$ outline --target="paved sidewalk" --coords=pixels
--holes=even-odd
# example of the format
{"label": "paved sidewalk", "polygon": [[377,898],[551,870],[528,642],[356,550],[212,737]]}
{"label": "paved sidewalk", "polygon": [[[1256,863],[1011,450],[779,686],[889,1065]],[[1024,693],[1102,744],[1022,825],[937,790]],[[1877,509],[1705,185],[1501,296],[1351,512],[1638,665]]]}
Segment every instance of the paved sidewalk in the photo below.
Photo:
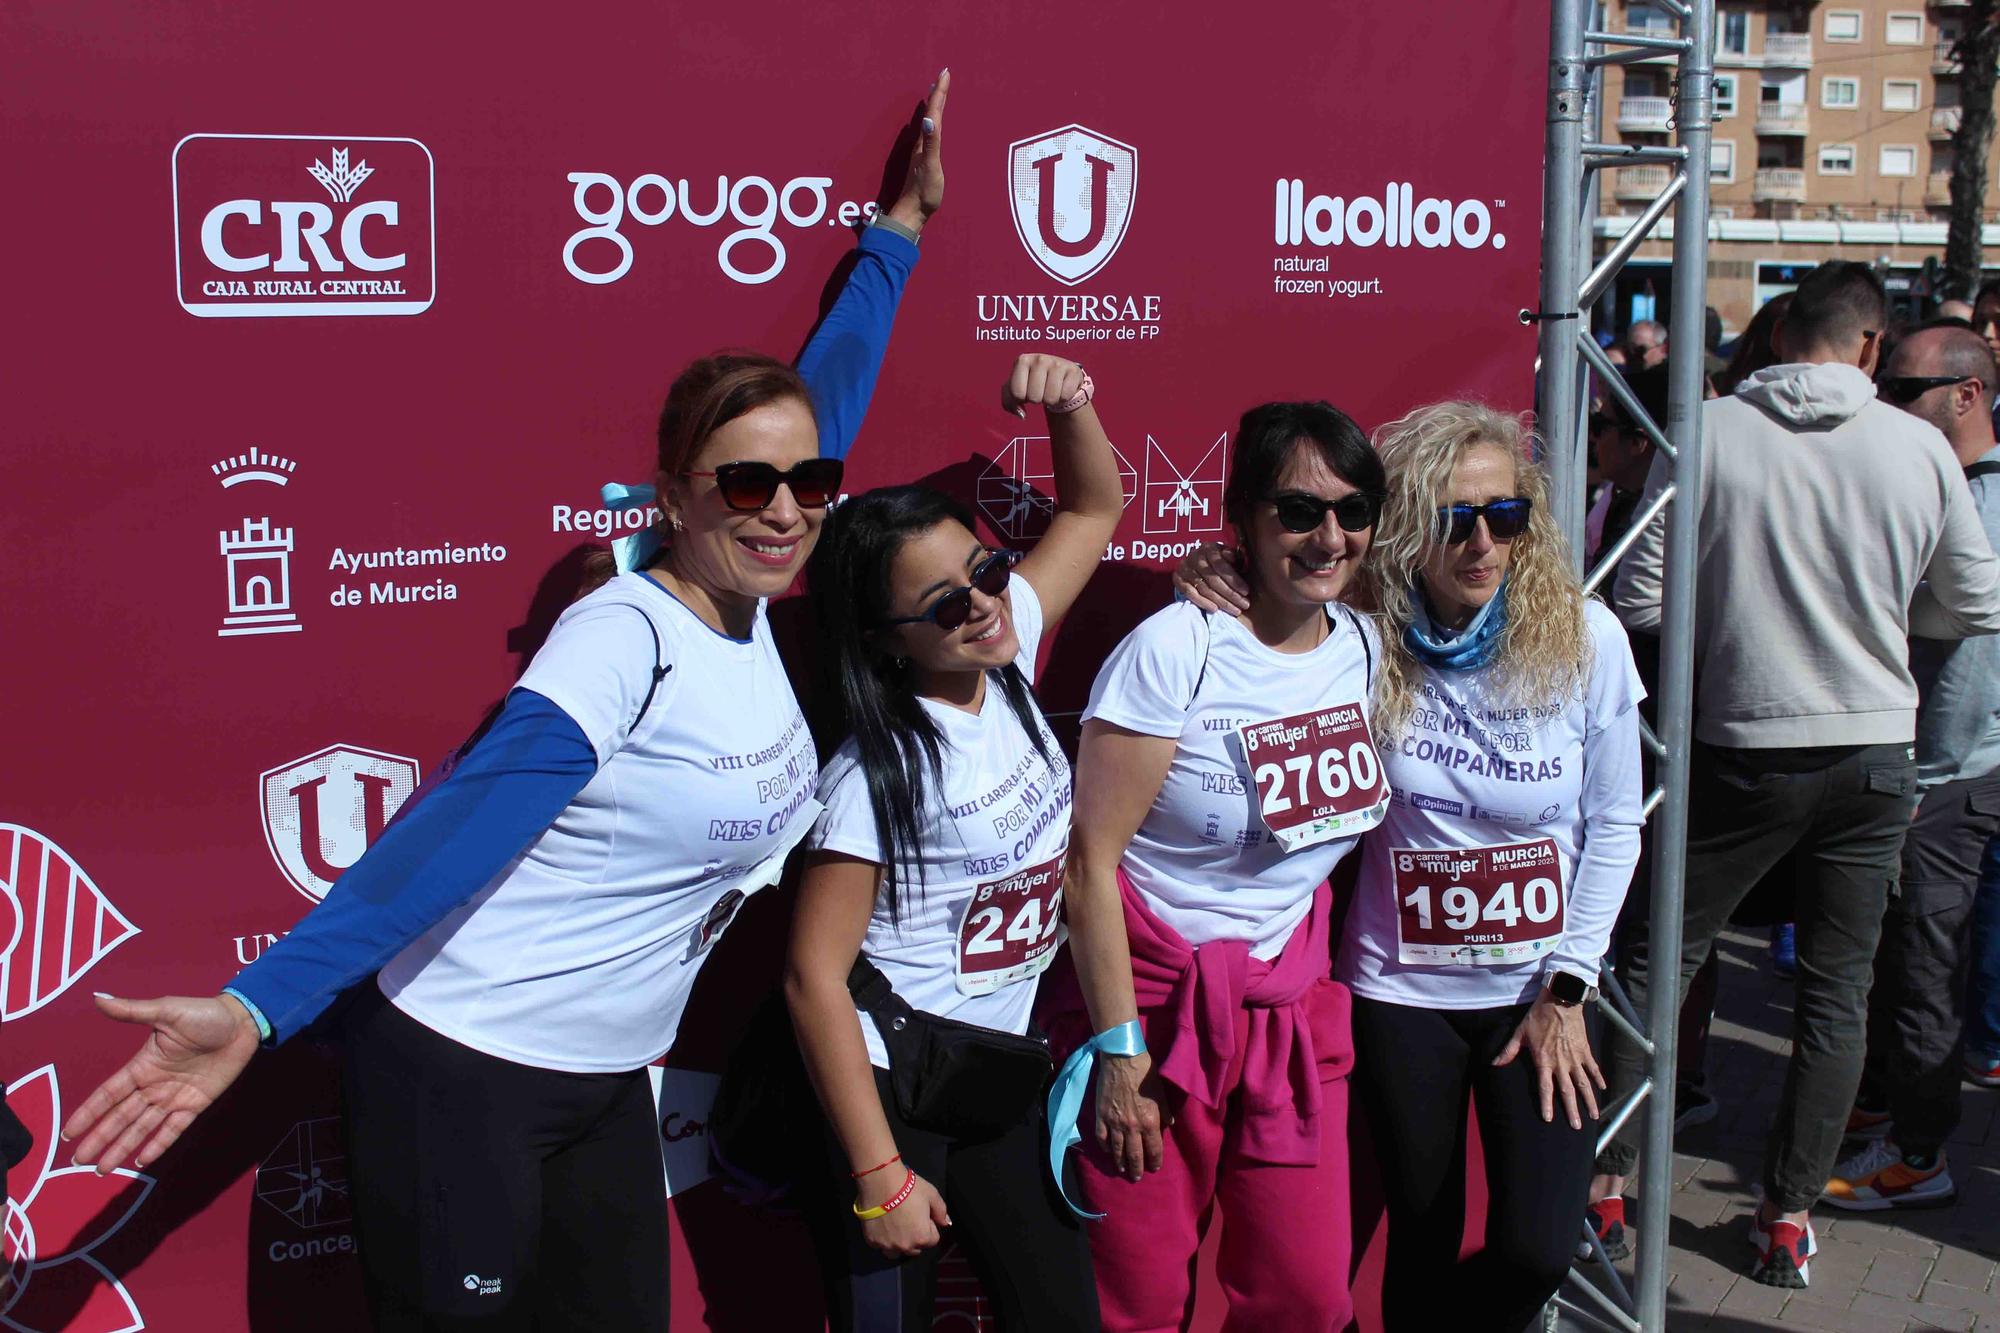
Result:
{"label": "paved sidewalk", "polygon": [[[1821,1208],[1813,1214],[1820,1251],[1810,1264],[1811,1287],[1800,1293],[1765,1287],[1749,1281],[1746,1217],[1790,1048],[1792,986],[1773,977],[1766,960],[1765,932],[1733,931],[1719,945],[1723,976],[1710,1047],[1708,1082],[1722,1103],[1718,1119],[1680,1134],[1674,1163],[1668,1328],[1715,1332],[1812,1327],[1836,1333],[1888,1333],[1938,1329],[2000,1333],[2000,1098],[2000,1090],[1964,1086],[1964,1119],[1946,1151],[1960,1200],[1946,1209],[1860,1215]],[[1630,1262],[1620,1269],[1631,1280]]]}

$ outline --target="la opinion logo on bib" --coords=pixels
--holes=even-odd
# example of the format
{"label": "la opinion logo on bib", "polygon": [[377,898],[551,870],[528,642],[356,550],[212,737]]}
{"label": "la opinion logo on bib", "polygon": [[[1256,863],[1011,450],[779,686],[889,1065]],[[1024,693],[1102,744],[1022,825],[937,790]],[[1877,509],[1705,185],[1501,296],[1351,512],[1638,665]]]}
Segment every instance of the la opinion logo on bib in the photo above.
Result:
{"label": "la opinion logo on bib", "polygon": [[1126,236],[1136,193],[1138,149],[1080,125],[1073,124],[1013,143],[1008,149],[1008,185],[1016,231],[1029,254],[1045,272],[1063,284],[1075,287],[1104,268]]}

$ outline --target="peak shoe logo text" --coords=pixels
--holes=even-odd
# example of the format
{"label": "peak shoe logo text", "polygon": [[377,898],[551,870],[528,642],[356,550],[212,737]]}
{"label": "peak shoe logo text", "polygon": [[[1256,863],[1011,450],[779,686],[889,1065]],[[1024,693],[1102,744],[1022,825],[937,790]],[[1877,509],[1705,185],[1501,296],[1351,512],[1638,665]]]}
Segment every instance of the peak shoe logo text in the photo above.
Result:
{"label": "peak shoe logo text", "polygon": [[177,144],[172,158],[177,278],[180,303],[200,317],[411,315],[428,309],[435,296],[434,180],[431,154],[417,139],[194,134]]}

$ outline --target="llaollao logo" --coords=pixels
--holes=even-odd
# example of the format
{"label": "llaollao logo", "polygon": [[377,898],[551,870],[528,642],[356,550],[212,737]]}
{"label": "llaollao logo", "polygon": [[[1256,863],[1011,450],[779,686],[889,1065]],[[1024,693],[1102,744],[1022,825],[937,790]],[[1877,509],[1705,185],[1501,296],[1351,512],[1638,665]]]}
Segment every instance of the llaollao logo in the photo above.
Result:
{"label": "llaollao logo", "polygon": [[1138,149],[1077,123],[1011,143],[1007,158],[1007,182],[1015,229],[1030,256],[1049,275],[1065,285],[1077,286],[1104,268],[1123,242],[1132,217],[1137,185]]}
{"label": "llaollao logo", "polygon": [[9,1280],[0,1291],[0,1324],[19,1333],[130,1333],[147,1327],[134,1298],[122,1280],[95,1257],[94,1251],[128,1222],[148,1197],[155,1181],[148,1175],[119,1166],[100,1176],[91,1166],[55,1166],[62,1113],[61,1093],[55,1066],[47,1064],[7,1086],[7,1103],[32,1134],[34,1149],[9,1180],[20,1192],[6,1204],[0,1228],[0,1268]]}

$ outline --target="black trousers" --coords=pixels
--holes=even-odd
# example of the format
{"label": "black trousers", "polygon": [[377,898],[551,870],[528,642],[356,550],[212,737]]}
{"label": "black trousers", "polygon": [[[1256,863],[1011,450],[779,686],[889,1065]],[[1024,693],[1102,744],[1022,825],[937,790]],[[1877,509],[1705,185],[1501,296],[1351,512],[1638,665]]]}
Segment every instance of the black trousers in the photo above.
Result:
{"label": "black trousers", "polygon": [[[1804,749],[1731,749],[1696,743],[1691,758],[1681,958],[1666,961],[1658,984],[1677,984],[1682,998],[1721,930],[1751,890],[1788,855],[1795,855],[1797,971],[1793,1047],[1764,1165],[1764,1195],[1784,1211],[1804,1210],[1818,1199],[1832,1170],[1862,1073],[1868,990],[1885,910],[1916,801],[1914,750],[1906,744]],[[1626,939],[1619,969],[1637,1012],[1645,1014],[1653,964],[1643,924]],[[1610,1077],[1613,1100],[1628,1094],[1644,1077],[1643,1055],[1628,1042],[1615,1042]],[[1641,1120],[1635,1115],[1601,1158],[1604,1171],[1627,1176],[1636,1162]]]}
{"label": "black trousers", "polygon": [[473,1050],[428,1029],[391,1005],[371,987],[348,1021],[343,1076],[346,1138],[357,1235],[375,1327],[391,1333],[425,1330],[659,1333],[668,1326],[668,1224],[659,1128],[646,1070],[612,1074],[574,1074],[524,1066]]}
{"label": "black trousers", "polygon": [[932,1328],[939,1261],[946,1246],[956,1240],[969,1258],[1003,1333],[1098,1333],[1099,1309],[1087,1238],[1048,1178],[1046,1136],[1039,1097],[1033,1115],[998,1137],[978,1142],[956,1140],[910,1127],[898,1115],[886,1071],[875,1070],[877,1087],[902,1161],[940,1191],[954,1224],[942,1242],[911,1259],[895,1259],[865,1244],[861,1222],[854,1217],[850,1167],[829,1126],[823,1131],[828,1153],[825,1177],[809,1194],[808,1217],[823,1274],[831,1333],[928,1333]]}
{"label": "black trousers", "polygon": [[1901,877],[1885,915],[1868,1004],[1867,1055],[1859,1101],[1893,1114],[1895,1142],[1907,1153],[1934,1154],[1957,1127],[1960,1116],[1960,1070],[1971,914],[1986,843],[2000,830],[2000,774],[1935,786],[1925,793],[1903,845]]}
{"label": "black trousers", "polygon": [[[1492,1065],[1529,1009],[1526,1004],[1475,1010],[1425,1009],[1355,996],[1352,1017],[1356,1057],[1355,1088],[1366,1109],[1383,1179],[1390,1224],[1383,1298],[1384,1326],[1390,1333],[1446,1327],[1512,1333],[1539,1323],[1539,1314],[1567,1272],[1582,1229],[1597,1128],[1586,1116],[1582,1130],[1572,1129],[1558,1099],[1554,1121],[1542,1120],[1536,1071],[1526,1050],[1504,1068]],[[1464,1263],[1457,1262],[1464,1222],[1468,1097],[1479,1119],[1489,1200],[1484,1249]]]}

